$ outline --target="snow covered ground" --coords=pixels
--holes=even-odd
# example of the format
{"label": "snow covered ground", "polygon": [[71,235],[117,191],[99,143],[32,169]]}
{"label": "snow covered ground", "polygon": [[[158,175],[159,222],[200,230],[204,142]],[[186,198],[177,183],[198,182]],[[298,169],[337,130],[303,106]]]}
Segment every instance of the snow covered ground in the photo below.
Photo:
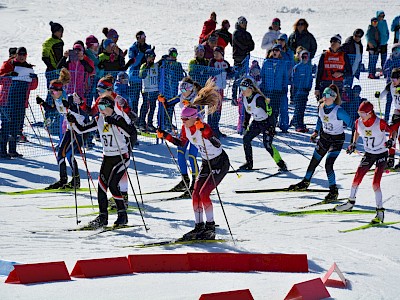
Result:
{"label": "snow covered ground", "polygon": [[[275,137],[275,144],[292,172],[261,181],[257,179],[276,172],[277,168],[257,138],[253,143],[255,168],[268,168],[256,172],[243,174],[240,179],[234,174],[228,174],[219,188],[225,211],[234,237],[245,241],[235,244],[231,243],[203,245],[160,247],[143,249],[125,248],[121,246],[162,240],[180,236],[194,226],[191,200],[159,201],[171,195],[157,194],[143,196],[146,210],[144,216],[150,229],[147,233],[143,228],[122,230],[89,237],[89,232],[66,232],[65,229],[76,227],[74,209],[47,210],[43,208],[74,205],[74,194],[43,194],[19,196],[0,196],[0,277],[5,280],[9,270],[6,262],[31,263],[64,260],[70,272],[76,261],[82,259],[123,256],[142,253],[231,252],[268,253],[303,253],[308,255],[309,273],[176,273],[142,274],[29,285],[0,284],[0,299],[198,299],[200,294],[249,288],[255,299],[283,299],[293,284],[322,276],[335,261],[350,283],[347,289],[327,288],[333,299],[397,299],[400,263],[400,225],[342,234],[337,231],[365,224],[373,218],[373,214],[349,215],[313,215],[298,217],[285,217],[276,215],[283,211],[293,211],[297,208],[323,199],[325,193],[312,193],[235,194],[234,189],[285,187],[302,179],[309,160],[287,146],[294,147],[307,157],[311,157],[314,147],[308,140],[308,134],[292,133]],[[1,33],[0,58],[6,59],[8,47],[26,45],[29,53],[29,61],[37,65],[37,70],[44,70],[40,57],[40,45],[50,32],[48,24],[50,20],[60,22],[65,28],[64,39],[67,45],[90,34],[102,37],[101,28],[107,26],[118,29],[122,49],[129,47],[136,31],[144,30],[160,56],[171,46],[177,46],[182,62],[189,59],[204,21],[212,10],[216,11],[220,23],[223,18],[229,19],[232,25],[238,16],[245,15],[249,22],[248,28],[256,42],[255,56],[263,56],[263,51],[259,47],[263,35],[273,17],[282,19],[282,31],[289,33],[295,20],[303,16],[311,23],[310,30],[316,37],[321,49],[328,44],[330,36],[337,33],[347,38],[357,26],[366,29],[370,19],[379,8],[385,10],[389,24],[400,8],[398,1],[385,1],[379,5],[362,1],[347,2],[348,7],[338,8],[338,3],[329,1],[305,1],[301,2],[287,1],[268,4],[264,1],[253,1],[250,5],[243,1],[215,1],[190,2],[178,0],[169,4],[153,1],[122,4],[118,1],[85,1],[84,7],[80,1],[71,0],[67,2],[47,1],[1,1]],[[58,172],[54,157],[49,151],[41,157],[0,162],[0,191],[11,191],[44,187],[58,178]],[[167,189],[181,180],[165,145],[149,145],[143,143],[134,151],[142,192]],[[387,221],[400,221],[399,173],[388,173],[381,179]],[[343,151],[335,164],[337,182],[340,187],[340,199],[348,196],[353,174],[362,156],[355,154],[348,156]],[[233,166],[238,167],[244,160],[241,137],[234,135],[222,140]],[[375,210],[371,175],[367,175],[358,192],[357,208]],[[215,218],[220,227],[216,230],[218,237],[229,239],[230,235],[217,196],[213,194]],[[93,177],[97,177],[101,161],[100,151],[94,151],[88,155],[89,168]],[[314,176],[311,187],[327,187],[326,172],[320,166]],[[88,222],[94,216],[81,216],[96,210],[79,208],[81,224]],[[78,193],[78,205],[91,204],[88,193]],[[129,215],[130,224],[141,224],[140,215],[135,212]],[[82,184],[88,187],[82,162],[78,161],[83,179]],[[134,171],[131,167],[130,174],[136,192],[138,191]],[[130,205],[135,207],[135,200],[130,190]],[[283,13],[285,6],[294,13]],[[109,221],[113,223],[115,216],[111,215]],[[225,57],[231,58],[230,49]]]}

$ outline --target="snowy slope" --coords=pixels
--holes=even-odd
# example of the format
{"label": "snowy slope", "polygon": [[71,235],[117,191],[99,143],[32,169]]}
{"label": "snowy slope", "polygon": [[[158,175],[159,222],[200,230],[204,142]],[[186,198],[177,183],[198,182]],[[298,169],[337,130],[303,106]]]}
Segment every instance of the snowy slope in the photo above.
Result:
{"label": "snowy slope", "polygon": [[[89,232],[66,232],[65,229],[76,227],[74,209],[46,210],[42,208],[74,205],[74,196],[70,194],[43,194],[19,196],[0,195],[0,278],[4,283],[9,265],[6,261],[30,263],[64,260],[70,272],[77,260],[147,253],[226,252],[277,253],[303,253],[308,255],[309,273],[176,273],[146,274],[90,279],[75,279],[71,282],[62,282],[24,286],[0,283],[0,299],[197,299],[203,293],[249,288],[255,299],[283,299],[293,284],[322,276],[335,261],[350,283],[348,289],[327,288],[334,299],[399,299],[397,288],[400,265],[400,225],[347,233],[337,231],[365,224],[373,218],[373,214],[351,215],[314,215],[299,217],[283,217],[276,214],[282,211],[295,211],[297,207],[316,202],[324,197],[325,193],[309,194],[300,193],[236,194],[235,189],[286,187],[302,178],[309,161],[288,146],[294,147],[310,158],[314,146],[308,142],[308,135],[293,132],[288,135],[277,135],[275,143],[283,158],[294,172],[260,181],[256,179],[277,172],[277,168],[257,138],[253,143],[255,167],[266,168],[258,172],[243,174],[240,179],[234,174],[229,174],[218,188],[234,238],[246,240],[235,245],[231,243],[204,245],[163,247],[142,249],[124,248],[120,246],[162,240],[180,236],[194,226],[191,200],[159,201],[171,195],[159,194],[143,196],[146,210],[144,216],[150,229],[147,233],[143,228],[106,233],[88,238]],[[380,6],[362,1],[354,1],[337,16],[338,4],[328,1],[303,1],[300,8],[298,2],[288,1],[268,4],[264,1],[252,1],[251,6],[243,1],[176,1],[167,5],[160,1],[121,3],[117,1],[85,1],[84,8],[79,1],[72,0],[62,4],[55,1],[1,1],[8,8],[0,9],[1,38],[0,57],[5,59],[10,46],[26,45],[29,53],[29,61],[37,65],[37,70],[45,70],[40,60],[41,44],[50,32],[48,24],[50,20],[60,22],[64,27],[66,45],[93,33],[100,39],[102,26],[109,26],[117,29],[121,37],[119,42],[123,49],[129,47],[136,31],[144,29],[150,43],[155,45],[159,56],[172,46],[177,47],[183,62],[190,58],[203,22],[214,9],[217,13],[219,22],[226,17],[233,24],[238,16],[245,15],[249,22],[248,30],[252,33],[256,44],[255,56],[263,56],[263,51],[258,47],[272,17],[278,16],[282,21],[283,32],[291,33],[291,26],[298,17],[304,17],[311,23],[310,30],[316,37],[321,50],[332,34],[339,33],[345,38],[357,27],[365,28],[377,9],[384,9],[389,23],[400,9],[398,1],[384,1]],[[44,187],[59,177],[54,157],[48,152],[43,158],[0,161],[0,191],[10,191]],[[144,143],[134,152],[138,170],[142,192],[162,190],[172,186],[181,180],[165,145],[148,145]],[[400,221],[399,174],[389,173],[382,178],[382,188],[387,221]],[[341,198],[348,196],[353,175],[345,173],[354,172],[362,156],[355,154],[348,156],[343,151],[334,165]],[[222,141],[234,168],[244,162],[241,137],[234,135]],[[372,176],[367,175],[358,192],[357,208],[374,210],[375,204],[372,188]],[[217,230],[218,237],[229,239],[230,235],[216,194],[212,196],[214,203],[215,219],[220,226]],[[88,156],[89,170],[96,179],[101,162],[101,152],[95,151]],[[325,170],[318,167],[312,182],[312,187],[327,187]],[[88,193],[79,193],[77,199],[79,205],[91,204]],[[142,224],[137,212],[129,214],[130,224]],[[276,13],[285,6],[291,9],[298,7],[301,13]],[[81,160],[79,159],[83,186],[88,187]],[[138,190],[132,163],[130,173],[136,193]],[[91,220],[94,216],[81,216],[82,225]],[[79,209],[79,215],[90,213],[93,209]],[[130,190],[130,204],[135,207],[135,200]],[[113,222],[116,217],[111,215],[108,221]]]}

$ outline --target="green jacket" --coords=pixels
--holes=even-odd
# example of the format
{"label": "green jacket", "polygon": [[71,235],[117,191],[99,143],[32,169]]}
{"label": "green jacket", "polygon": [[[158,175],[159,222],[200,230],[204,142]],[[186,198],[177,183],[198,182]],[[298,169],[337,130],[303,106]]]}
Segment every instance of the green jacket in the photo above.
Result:
{"label": "green jacket", "polygon": [[57,66],[58,62],[62,59],[64,52],[63,54],[63,49],[64,43],[62,40],[52,36],[45,41],[42,46],[42,59],[44,63],[45,63],[47,67],[46,71],[52,71],[57,69]]}

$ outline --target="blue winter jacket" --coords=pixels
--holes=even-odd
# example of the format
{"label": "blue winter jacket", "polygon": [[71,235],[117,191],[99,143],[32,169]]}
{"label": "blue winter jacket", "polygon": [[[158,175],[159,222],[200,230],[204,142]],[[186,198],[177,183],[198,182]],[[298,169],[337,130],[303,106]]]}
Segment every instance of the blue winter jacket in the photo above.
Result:
{"label": "blue winter jacket", "polygon": [[[377,27],[379,31],[380,35],[380,45],[387,45],[389,38],[389,29],[387,23],[388,22],[384,19],[385,20],[380,20]],[[380,14],[384,14],[384,11],[378,11],[376,12],[376,16],[377,18]]]}
{"label": "blue winter jacket", "polygon": [[312,65],[308,63],[304,63],[300,62],[293,67],[292,74],[292,85],[297,93],[306,94],[308,94],[312,87],[313,80],[312,73]]}
{"label": "blue winter jacket", "polygon": [[[128,51],[128,59],[135,58],[135,62],[130,66],[128,71],[129,79],[130,82],[139,82],[143,81],[139,78],[139,73],[140,67],[144,61],[144,59],[145,51],[143,52],[139,50],[138,43],[136,42],[131,45]],[[145,50],[146,50],[151,49],[151,45],[149,45],[145,44]]]}
{"label": "blue winter jacket", "polygon": [[264,60],[263,65],[261,71],[261,89],[264,91],[287,91],[289,82],[288,77],[288,68],[287,66],[288,62],[282,59],[278,59],[268,58]]}
{"label": "blue winter jacket", "polygon": [[398,39],[400,38],[400,15],[398,16],[396,16],[393,20],[391,26],[391,32],[392,30],[395,34],[395,38]]}

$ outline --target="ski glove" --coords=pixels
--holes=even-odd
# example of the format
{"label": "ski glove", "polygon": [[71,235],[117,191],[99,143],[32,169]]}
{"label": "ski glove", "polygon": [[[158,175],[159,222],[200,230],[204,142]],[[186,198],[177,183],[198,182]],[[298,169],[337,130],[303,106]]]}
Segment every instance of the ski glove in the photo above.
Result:
{"label": "ski glove", "polygon": [[44,101],[45,102],[41,97],[37,96],[36,99],[36,103],[40,105],[43,105]]}
{"label": "ski glove", "polygon": [[105,119],[105,123],[106,122],[109,124],[117,125],[118,121],[122,118],[122,116],[118,115],[114,112],[109,116],[107,116],[103,119]]}
{"label": "ski glove", "polygon": [[394,144],[394,140],[391,138],[385,142],[385,147],[388,148],[392,148]]}
{"label": "ski glove", "polygon": [[69,113],[67,115],[67,120],[71,123],[76,123],[77,121],[74,115]]}
{"label": "ski glove", "polygon": [[380,97],[380,93],[381,92],[377,91],[375,93],[375,98],[379,98]]}
{"label": "ski glove", "polygon": [[68,109],[70,106],[69,100],[73,101],[73,97],[72,95],[68,95],[68,100],[67,100],[63,98],[62,101],[63,106]]}
{"label": "ski glove", "polygon": [[82,99],[77,93],[73,93],[73,102],[78,105],[79,105],[83,104],[83,100]]}
{"label": "ski glove", "polygon": [[164,103],[165,103],[166,99],[162,94],[159,94],[157,99],[158,99],[159,102]]}
{"label": "ski glove", "polygon": [[316,140],[318,136],[318,132],[314,132],[310,137],[311,142],[316,143]]}
{"label": "ski glove", "polygon": [[205,127],[204,122],[203,124],[201,120],[196,120],[194,124],[197,130],[203,131]]}
{"label": "ski glove", "polygon": [[156,131],[157,135],[157,138],[163,139],[167,137],[168,133],[160,128],[159,127]]}
{"label": "ski glove", "polygon": [[356,149],[356,143],[351,143],[348,147],[346,151],[347,154],[352,154]]}

